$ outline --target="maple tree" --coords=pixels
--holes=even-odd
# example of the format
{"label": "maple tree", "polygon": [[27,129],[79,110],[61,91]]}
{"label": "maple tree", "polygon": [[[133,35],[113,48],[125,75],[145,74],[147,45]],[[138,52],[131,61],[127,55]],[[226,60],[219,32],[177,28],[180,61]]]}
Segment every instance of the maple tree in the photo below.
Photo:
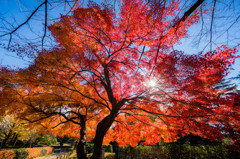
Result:
{"label": "maple tree", "polygon": [[94,148],[92,159],[100,157],[103,142],[117,141],[121,145],[127,144],[134,146],[142,139],[144,144],[154,144],[163,138],[165,142],[175,140],[182,134],[192,133],[215,140],[221,140],[222,132],[235,131],[239,123],[239,106],[232,107],[234,99],[228,96],[219,96],[225,90],[213,88],[227,75],[229,67],[234,63],[236,58],[235,54],[238,50],[228,48],[224,45],[204,54],[186,55],[182,52],[173,49],[173,45],[187,35],[188,28],[197,22],[199,17],[197,10],[185,18],[176,18],[179,8],[179,1],[173,1],[158,7],[157,11],[151,12],[151,7],[143,1],[124,0],[118,14],[112,9],[106,6],[100,6],[93,3],[87,8],[78,7],[73,10],[71,15],[63,16],[49,28],[58,45],[50,49],[39,52],[33,64],[26,69],[12,70],[8,68],[1,67],[1,113],[5,110],[29,121],[40,124],[48,130],[53,127],[54,133],[63,135],[68,134],[79,138],[77,149],[78,158],[86,158],[85,148],[86,140],[93,140]]}
{"label": "maple tree", "polygon": [[[49,41],[49,37],[48,25],[55,19],[60,17],[56,17],[56,14],[68,14],[72,9],[78,5],[83,5],[85,1],[79,0],[68,0],[70,1],[62,0],[42,0],[36,3],[29,3],[30,5],[28,6],[22,2],[18,2],[19,10],[20,8],[20,13],[16,13],[19,15],[23,14],[27,18],[23,20],[18,17],[12,19],[13,21],[9,20],[13,17],[6,18],[5,16],[1,15],[0,19],[2,26],[1,24],[2,31],[0,32],[0,36],[1,40],[6,41],[3,37],[7,37],[7,43],[0,43],[0,46],[4,48],[7,45],[8,50],[12,44],[13,46],[16,40],[20,37],[22,43],[29,41],[25,44],[29,44],[29,42],[34,43],[34,45],[41,43],[39,46],[41,45],[42,49]],[[155,12],[157,11],[156,7],[161,6],[166,4],[168,2],[162,0],[158,1],[146,0],[145,2],[149,4],[152,8],[149,12]],[[183,19],[189,16],[198,6],[202,4],[204,0],[197,0],[184,14]],[[36,34],[35,27],[31,25],[32,21],[35,25],[35,21],[34,17],[38,14],[38,21],[42,21],[42,24],[38,25],[37,30],[39,30],[39,26],[42,25],[42,32]],[[20,30],[26,26],[30,27],[31,32],[27,32],[30,36],[26,38],[21,35],[15,35]],[[102,3],[105,5],[113,5],[116,9],[116,3],[121,3],[121,0],[117,0],[111,1],[106,0],[97,2]],[[31,38],[36,37],[35,41]],[[91,2],[90,0],[86,2]],[[6,0],[6,4],[8,3]],[[20,6],[24,6],[23,8]],[[63,7],[64,5],[64,9],[62,9]],[[55,14],[51,14],[54,12]]]}

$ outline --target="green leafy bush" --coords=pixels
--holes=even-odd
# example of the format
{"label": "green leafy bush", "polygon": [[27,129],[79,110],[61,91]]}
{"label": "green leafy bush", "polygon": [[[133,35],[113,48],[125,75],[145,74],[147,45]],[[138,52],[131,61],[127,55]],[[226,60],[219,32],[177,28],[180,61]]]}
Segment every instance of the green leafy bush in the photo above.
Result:
{"label": "green leafy bush", "polygon": [[90,143],[86,143],[86,152],[89,153],[93,153],[93,150],[94,144]]}
{"label": "green leafy bush", "polygon": [[57,139],[58,143],[59,142],[61,147],[63,147],[63,144],[69,142],[70,140],[70,138],[66,135],[62,137],[58,136]]}
{"label": "green leafy bush", "polygon": [[41,148],[41,152],[40,156],[44,156],[47,152],[48,151],[44,148]]}
{"label": "green leafy bush", "polygon": [[205,145],[191,146],[187,144],[167,144],[163,146],[137,146],[134,148],[129,146],[123,147],[119,146],[119,158],[122,159],[133,159],[137,158],[146,159],[152,158],[171,159],[221,159],[232,159],[236,158],[240,156],[239,152],[227,150],[224,146],[220,145],[215,146],[209,145],[203,146]]}
{"label": "green leafy bush", "polygon": [[112,153],[113,151],[112,145],[108,144],[110,145],[102,145],[102,148],[106,151],[104,152],[108,152]]}
{"label": "green leafy bush", "polygon": [[49,146],[53,145],[57,143],[57,138],[53,136],[45,134],[42,134],[38,136],[36,140],[36,146],[38,147]]}
{"label": "green leafy bush", "polygon": [[[89,153],[93,153],[94,145],[95,144],[90,143],[86,143],[86,152]],[[102,148],[106,151],[104,152],[108,152],[112,153],[113,151],[112,145],[108,144],[110,145],[103,145]]]}
{"label": "green leafy bush", "polygon": [[16,149],[14,150],[15,154],[15,155],[14,159],[26,159],[28,155],[28,151],[26,149],[22,148],[20,149]]}

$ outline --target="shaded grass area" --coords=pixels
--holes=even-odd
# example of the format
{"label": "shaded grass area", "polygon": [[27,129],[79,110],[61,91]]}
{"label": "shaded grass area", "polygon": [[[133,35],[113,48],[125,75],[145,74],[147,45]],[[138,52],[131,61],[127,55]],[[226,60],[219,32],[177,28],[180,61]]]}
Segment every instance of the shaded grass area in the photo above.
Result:
{"label": "shaded grass area", "polygon": [[[104,156],[105,159],[115,159],[115,153],[112,153],[106,152]],[[77,155],[75,150],[68,158],[69,159],[77,159]],[[88,155],[87,153],[87,158],[90,159],[90,158],[92,154],[93,153],[89,153]]]}
{"label": "shaded grass area", "polygon": [[62,152],[67,152],[75,150],[71,147],[73,146],[51,146],[56,150],[57,149],[61,151]]}

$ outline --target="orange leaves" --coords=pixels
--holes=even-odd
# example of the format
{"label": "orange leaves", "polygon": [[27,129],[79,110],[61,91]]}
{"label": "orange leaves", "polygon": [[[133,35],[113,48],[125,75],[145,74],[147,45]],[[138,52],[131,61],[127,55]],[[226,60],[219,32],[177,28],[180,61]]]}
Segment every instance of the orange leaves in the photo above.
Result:
{"label": "orange leaves", "polygon": [[28,153],[27,159],[31,159],[34,158],[39,157],[41,153],[41,149],[39,148],[26,148],[26,149]]}
{"label": "orange leaves", "polygon": [[45,149],[46,151],[46,153],[45,154],[41,154],[45,156],[46,156],[52,153],[53,149],[52,147],[44,147],[40,148],[26,148],[26,149],[28,153],[27,159],[30,159],[40,157],[42,149]]}
{"label": "orange leaves", "polygon": [[48,155],[52,153],[53,152],[53,148],[51,147],[44,147],[47,151],[45,155]]}
{"label": "orange leaves", "polygon": [[[88,8],[76,7],[69,16],[63,16],[49,28],[58,45],[50,49],[39,52],[34,62],[28,69],[20,70],[2,70],[1,85],[1,98],[3,102],[1,109],[6,109],[5,104],[11,112],[17,107],[19,115],[34,120],[39,124],[49,127],[57,127],[53,130],[55,135],[67,135],[79,137],[82,123],[86,124],[86,133],[90,142],[96,135],[97,126],[103,119],[112,123],[114,117],[115,121],[111,126],[104,140],[104,144],[114,140],[122,144],[137,145],[140,140],[145,141],[144,144],[153,144],[162,138],[166,141],[174,140],[181,134],[193,132],[217,139],[221,136],[221,124],[225,124],[228,130],[231,124],[226,123],[236,122],[239,118],[232,114],[237,109],[227,103],[232,100],[217,96],[223,91],[214,89],[215,85],[228,73],[228,69],[237,57],[234,55],[237,49],[230,49],[225,46],[220,47],[215,51],[209,52],[204,55],[186,55],[182,52],[172,50],[174,44],[187,35],[188,28],[197,22],[199,17],[197,11],[186,19],[177,25],[173,25],[178,21],[179,2],[175,1],[168,3],[159,3],[155,6],[142,0],[123,0],[119,13],[114,13],[114,9],[92,3]],[[154,85],[145,84],[150,81],[154,78]],[[8,93],[12,96],[4,99]],[[216,138],[211,132],[217,133]],[[106,116],[111,115],[111,121]],[[86,117],[84,123],[81,117]],[[227,118],[230,113],[231,117]]]}
{"label": "orange leaves", "polygon": [[[16,156],[19,157],[21,153],[21,151],[27,151],[28,155],[27,153],[26,159],[30,159],[40,157],[40,155],[48,155],[52,153],[53,149],[52,147],[43,147],[41,148],[28,148],[21,150],[22,149],[18,150],[19,149],[14,150],[17,152],[15,152],[12,150],[6,150],[0,151],[0,158],[8,159],[12,159],[16,157]],[[43,149],[47,150],[45,154],[41,154],[42,149]],[[19,150],[20,152],[18,152]]]}
{"label": "orange leaves", "polygon": [[0,151],[0,157],[6,159],[12,159],[16,156],[14,151],[12,150],[8,150],[4,151]]}

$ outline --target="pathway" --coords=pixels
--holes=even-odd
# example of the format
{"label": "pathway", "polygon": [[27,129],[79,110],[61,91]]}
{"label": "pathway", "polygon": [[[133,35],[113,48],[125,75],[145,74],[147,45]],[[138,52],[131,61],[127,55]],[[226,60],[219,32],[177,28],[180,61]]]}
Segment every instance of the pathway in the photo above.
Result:
{"label": "pathway", "polygon": [[46,156],[45,156],[34,158],[35,159],[66,159],[67,157],[68,155],[69,157],[69,152],[58,152],[60,153],[56,153]]}

